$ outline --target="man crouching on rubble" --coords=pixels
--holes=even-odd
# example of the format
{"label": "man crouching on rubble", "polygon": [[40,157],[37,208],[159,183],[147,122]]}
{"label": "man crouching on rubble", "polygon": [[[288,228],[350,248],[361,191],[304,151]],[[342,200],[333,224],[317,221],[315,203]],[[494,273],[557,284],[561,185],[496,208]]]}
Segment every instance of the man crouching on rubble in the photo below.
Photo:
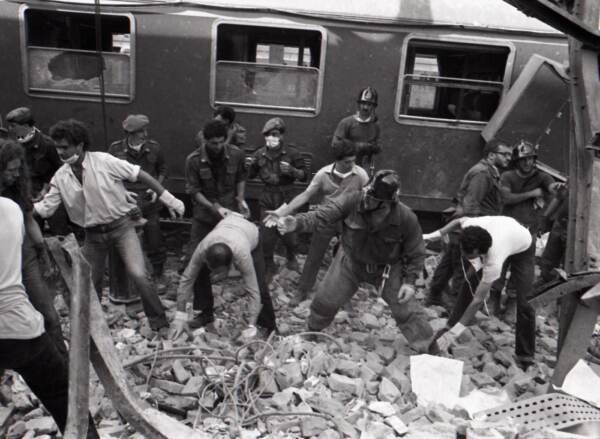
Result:
{"label": "man crouching on rubble", "polygon": [[[250,302],[248,308],[248,327],[243,333],[243,337],[253,337],[256,333],[256,324],[269,333],[276,330],[276,321],[272,302],[265,279],[265,264],[260,240],[258,227],[236,212],[231,212],[215,226],[213,230],[200,242],[195,250],[189,263],[181,277],[177,294],[177,310],[171,334],[172,338],[176,339],[183,333],[189,331],[189,317],[188,312],[191,307],[191,300],[195,281],[201,271],[209,269],[211,284],[226,278],[232,263],[241,272],[246,290],[250,297]],[[207,314],[205,320],[208,324],[214,321],[213,310],[213,295],[209,294],[210,306],[202,312]]]}
{"label": "man crouching on rubble", "polygon": [[433,331],[428,322],[424,312],[415,299],[415,282],[423,267],[425,252],[421,229],[416,216],[409,208],[398,200],[400,182],[397,173],[391,170],[382,170],[377,172],[368,185],[363,190],[345,191],[314,211],[280,218],[277,223],[280,233],[315,231],[341,221],[342,225],[341,246],[327,272],[311,304],[308,325],[308,331],[319,331],[327,327],[334,318],[339,308],[349,301],[358,289],[359,283],[367,282],[377,287],[379,295],[387,302],[398,326],[412,347],[419,352],[425,352],[433,337]]}
{"label": "man crouching on rubble", "polygon": [[493,283],[499,278],[505,263],[510,265],[512,279],[516,288],[517,300],[516,345],[515,350],[517,363],[524,370],[533,364],[535,349],[535,309],[527,302],[527,294],[531,291],[534,278],[535,256],[535,248],[530,232],[513,218],[505,216],[484,216],[471,218],[465,217],[453,220],[441,229],[422,237],[426,240],[438,239],[456,229],[461,230],[459,243],[462,255],[469,260],[470,264],[463,263],[462,271],[466,280],[459,294],[454,308],[448,320],[447,326],[442,335],[437,339],[437,347],[443,351],[448,349],[472,321],[476,313],[485,302]]}
{"label": "man crouching on rubble", "polygon": [[[8,198],[0,197],[0,216],[2,223],[0,230],[0,242],[3,248],[3,252],[0,258],[0,368],[12,369],[19,373],[33,392],[52,416],[60,431],[64,434],[67,420],[68,402],[68,358],[58,350],[56,344],[44,330],[44,318],[32,305],[27,296],[22,280],[21,270],[22,260],[22,248],[25,231],[23,214],[19,206]],[[91,416],[89,416],[87,439],[99,438]]]}

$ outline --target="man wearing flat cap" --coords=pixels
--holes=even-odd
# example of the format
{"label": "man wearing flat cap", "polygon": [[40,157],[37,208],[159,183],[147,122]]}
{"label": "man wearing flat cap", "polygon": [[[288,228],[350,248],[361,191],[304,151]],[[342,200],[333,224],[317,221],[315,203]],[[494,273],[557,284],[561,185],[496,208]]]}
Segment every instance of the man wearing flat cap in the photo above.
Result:
{"label": "man wearing flat cap", "polygon": [[[13,138],[22,145],[25,151],[25,159],[29,172],[32,198],[34,202],[39,201],[48,192],[50,180],[56,171],[62,164],[56,151],[54,143],[50,137],[44,134],[36,127],[32,110],[26,107],[20,107],[10,111],[6,116],[8,136]],[[71,231],[68,222],[68,218],[64,208],[59,208],[52,217],[47,220],[52,234],[67,235]]]}
{"label": "man wearing flat cap", "polygon": [[[126,137],[112,143],[109,148],[109,153],[119,158],[138,166],[157,180],[161,185],[165,181],[167,170],[166,163],[159,143],[149,138],[148,133],[149,118],[142,114],[131,114],[125,118],[122,124]],[[153,276],[156,280],[163,275],[164,265],[166,258],[166,251],[162,234],[160,228],[159,213],[162,206],[157,199],[157,194],[142,183],[126,181],[125,185],[126,189],[137,194],[137,204],[147,222],[144,226],[144,246],[153,268]]]}
{"label": "man wearing flat cap", "polygon": [[[261,213],[261,219],[265,219],[266,212],[276,209],[284,203],[289,203],[294,195],[294,181],[305,181],[310,170],[306,170],[304,161],[297,149],[284,143],[284,134],[286,129],[283,119],[276,117],[266,121],[262,131],[266,143],[245,160],[250,178],[257,176],[264,182],[264,187],[260,201]],[[274,259],[274,252],[278,239],[282,239],[287,251],[287,269],[298,271],[298,264],[295,256],[297,244],[296,234],[280,235],[275,228],[268,228],[263,226],[261,232],[268,279],[277,271]]]}

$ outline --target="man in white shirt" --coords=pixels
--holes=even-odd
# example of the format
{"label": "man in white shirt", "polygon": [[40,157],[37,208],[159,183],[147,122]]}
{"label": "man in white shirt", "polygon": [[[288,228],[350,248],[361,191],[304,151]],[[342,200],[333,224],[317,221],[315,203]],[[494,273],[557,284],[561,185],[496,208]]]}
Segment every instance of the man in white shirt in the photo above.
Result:
{"label": "man in white shirt", "polygon": [[[66,424],[68,404],[68,358],[59,352],[55,344],[44,330],[44,321],[42,316],[29,301],[22,282],[21,269],[21,254],[24,235],[23,215],[19,206],[9,198],[0,197],[0,216],[2,223],[0,230],[0,241],[3,251],[0,257],[0,369],[12,369],[21,375],[29,387],[40,400],[53,417],[60,431],[64,433]],[[90,416],[87,438],[100,438]]]}
{"label": "man in white shirt", "polygon": [[471,262],[471,267],[466,267],[463,263],[463,273],[466,280],[459,294],[454,308],[448,320],[448,329],[437,341],[441,350],[446,350],[472,321],[475,314],[484,303],[495,280],[500,277],[504,262],[510,264],[511,274],[517,293],[516,345],[515,350],[517,362],[525,369],[533,363],[535,351],[535,311],[527,300],[527,295],[532,287],[534,276],[534,265],[531,260],[535,257],[535,250],[530,232],[513,218],[502,216],[484,216],[482,217],[465,217],[453,220],[440,230],[424,235],[425,240],[438,239],[456,229],[461,229],[459,241],[462,255]]}
{"label": "man in white shirt", "polygon": [[172,195],[156,180],[138,166],[117,158],[107,153],[88,151],[90,143],[88,129],[83,123],[73,119],[60,121],[50,128],[50,135],[55,142],[58,154],[63,164],[56,172],[50,183],[50,188],[42,200],[34,204],[35,212],[43,218],[50,217],[61,204],[65,206],[70,220],[85,229],[85,241],[83,252],[91,266],[93,282],[99,297],[102,292],[102,282],[107,254],[111,246],[118,251],[124,263],[128,276],[132,279],[141,295],[143,307],[151,328],[156,331],[169,326],[161,303],[154,287],[148,279],[140,242],[129,214],[136,206],[135,200],[130,200],[123,181],[138,181],[146,185],[158,195],[160,201],[168,207],[172,215],[184,215],[184,204]]}
{"label": "man in white shirt", "polygon": [[195,320],[202,321],[202,325],[189,321],[187,308],[191,308],[191,302],[194,292],[194,284],[201,271],[205,268],[210,269],[210,280],[212,284],[227,277],[231,265],[233,264],[242,275],[246,291],[250,298],[247,321],[252,332],[257,324],[270,333],[276,329],[275,316],[271,299],[265,279],[265,264],[257,226],[247,220],[240,214],[232,212],[219,222],[211,232],[200,242],[195,250],[189,263],[181,277],[178,290],[177,310],[172,337],[176,338],[187,329],[188,324],[193,327],[198,327],[214,321],[213,313],[212,292],[210,307],[202,311],[207,314]]}

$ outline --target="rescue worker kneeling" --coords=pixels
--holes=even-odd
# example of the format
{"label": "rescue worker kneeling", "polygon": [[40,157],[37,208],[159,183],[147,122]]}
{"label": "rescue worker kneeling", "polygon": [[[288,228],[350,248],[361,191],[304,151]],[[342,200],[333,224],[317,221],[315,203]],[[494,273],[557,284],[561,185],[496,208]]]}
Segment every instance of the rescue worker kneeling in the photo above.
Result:
{"label": "rescue worker kneeling", "polygon": [[433,332],[422,309],[415,299],[415,282],[423,266],[425,251],[420,225],[414,212],[398,200],[399,178],[396,172],[391,170],[380,170],[363,190],[346,191],[314,211],[280,218],[277,223],[280,233],[315,231],[337,222],[342,221],[342,244],[326,274],[311,304],[308,325],[309,331],[320,331],[330,324],[339,308],[349,301],[358,289],[359,283],[367,282],[377,287],[379,295],[388,303],[395,321],[412,348],[420,352],[425,352],[433,337]]}
{"label": "rescue worker kneeling", "polygon": [[[215,227],[198,245],[180,280],[177,296],[177,310],[171,334],[172,338],[176,339],[183,333],[189,330],[188,322],[189,318],[187,310],[191,308],[191,303],[195,281],[202,269],[206,267],[210,272],[210,282],[214,283],[226,278],[232,263],[241,272],[246,291],[250,297],[247,320],[248,328],[244,331],[243,336],[252,336],[256,334],[255,324],[259,326],[269,333],[276,330],[276,321],[272,302],[265,279],[265,264],[257,226],[245,219],[242,215],[235,212],[231,212],[215,226]],[[210,309],[204,311],[213,316],[212,292],[210,298]]]}

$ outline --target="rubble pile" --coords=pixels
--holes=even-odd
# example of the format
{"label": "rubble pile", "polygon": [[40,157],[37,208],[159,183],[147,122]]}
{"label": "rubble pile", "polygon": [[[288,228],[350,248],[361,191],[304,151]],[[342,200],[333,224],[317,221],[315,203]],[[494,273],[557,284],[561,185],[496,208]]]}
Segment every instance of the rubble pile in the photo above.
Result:
{"label": "rubble pile", "polygon": [[[538,314],[537,364],[525,371],[518,368],[513,357],[515,326],[478,312],[477,322],[461,335],[448,356],[460,365],[462,372],[454,405],[434,400],[423,401],[413,390],[411,358],[416,355],[396,327],[387,306],[373,288],[362,287],[352,300],[352,308],[340,311],[331,326],[319,334],[305,333],[310,301],[291,307],[290,302],[300,274],[283,268],[270,285],[278,319],[279,334],[263,339],[245,340],[240,334],[245,324],[239,319],[246,304],[240,279],[232,279],[214,287],[216,316],[214,327],[197,329],[187,339],[155,340],[142,313],[135,315],[123,305],[113,305],[105,299],[103,305],[123,365],[129,371],[130,385],[144,400],[177,419],[216,438],[317,438],[321,439],[452,438],[465,434],[470,438],[513,438],[522,427],[507,420],[501,425],[488,425],[471,419],[474,412],[502,403],[525,399],[546,392],[556,356],[556,317]],[[5,373],[0,386],[0,434],[9,439],[58,437],[57,429],[49,416],[15,373]],[[93,371],[89,407],[103,438],[140,438],[116,412]],[[444,308],[432,307],[426,312],[435,331],[445,326]],[[176,271],[168,269],[166,291],[171,293],[176,290],[178,277]],[[176,309],[173,294],[161,296],[171,318]],[[519,437],[559,437],[547,432],[541,436],[530,433]],[[65,303],[57,299],[64,317],[67,313]],[[425,283],[421,279],[419,296],[422,300]]]}

